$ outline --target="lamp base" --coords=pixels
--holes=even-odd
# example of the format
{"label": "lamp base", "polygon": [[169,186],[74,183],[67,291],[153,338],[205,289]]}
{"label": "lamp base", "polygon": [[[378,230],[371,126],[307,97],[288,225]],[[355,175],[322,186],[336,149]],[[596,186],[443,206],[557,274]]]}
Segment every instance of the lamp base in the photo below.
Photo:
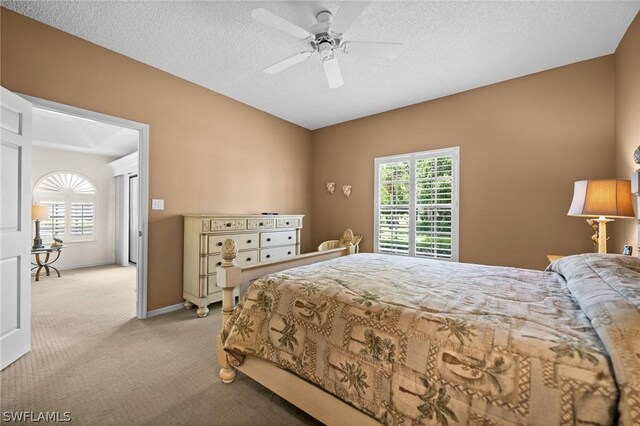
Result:
{"label": "lamp base", "polygon": [[32,249],[34,250],[44,248],[40,234],[40,221],[36,219],[35,224],[35,228],[36,234],[33,243]]}
{"label": "lamp base", "polygon": [[598,223],[599,227],[598,228],[598,254],[607,254],[607,241],[606,224],[615,220],[611,219],[608,219],[604,216],[600,216],[599,218],[593,220]]}
{"label": "lamp base", "polygon": [[34,238],[33,243],[32,249],[37,249],[44,248],[44,246],[41,238]]}

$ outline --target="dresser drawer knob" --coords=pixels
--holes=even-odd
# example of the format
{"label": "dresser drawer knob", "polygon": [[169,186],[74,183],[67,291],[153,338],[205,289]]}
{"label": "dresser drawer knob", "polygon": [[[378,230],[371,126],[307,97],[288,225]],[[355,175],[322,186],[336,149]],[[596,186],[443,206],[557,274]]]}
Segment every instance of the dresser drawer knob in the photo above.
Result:
{"label": "dresser drawer knob", "polygon": [[218,241],[217,246],[222,246],[223,244],[223,242],[219,242]]}
{"label": "dresser drawer knob", "polygon": [[221,266],[222,264],[222,263],[220,260],[218,263],[217,261],[217,266]]}
{"label": "dresser drawer knob", "polygon": [[288,239],[291,240],[292,238],[292,236],[289,236]]}
{"label": "dresser drawer knob", "polygon": [[271,256],[272,255],[268,254],[267,253],[266,258],[270,258]]}
{"label": "dresser drawer knob", "polygon": [[250,257],[249,257],[245,260],[248,262],[249,262],[253,259]]}
{"label": "dresser drawer knob", "polygon": [[232,224],[229,222],[227,223],[226,224],[227,227],[231,227]]}
{"label": "dresser drawer knob", "polygon": [[248,241],[247,239],[247,244],[251,244],[252,242],[252,241],[250,238]]}
{"label": "dresser drawer knob", "polygon": [[289,225],[291,223],[288,221],[287,220],[286,225]]}
{"label": "dresser drawer knob", "polygon": [[265,223],[261,222],[259,224],[260,227],[264,226],[264,224]]}
{"label": "dresser drawer knob", "polygon": [[290,251],[288,251],[288,255],[291,255],[293,253]]}
{"label": "dresser drawer knob", "polygon": [[271,241],[271,238],[267,238],[266,241],[269,242]]}

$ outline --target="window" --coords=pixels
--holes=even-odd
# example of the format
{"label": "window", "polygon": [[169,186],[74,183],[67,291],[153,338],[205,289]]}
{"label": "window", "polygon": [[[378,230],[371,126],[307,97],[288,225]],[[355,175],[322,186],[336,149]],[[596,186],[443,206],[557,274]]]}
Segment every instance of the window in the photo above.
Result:
{"label": "window", "polygon": [[89,180],[78,174],[71,172],[56,172],[45,176],[36,183],[34,190],[34,202],[48,206],[50,219],[41,222],[41,235],[45,241],[55,237],[67,241],[91,241],[95,239],[96,188]]}
{"label": "window", "polygon": [[415,256],[458,261],[458,176],[459,148],[452,148],[375,159],[375,251],[381,253]]}
{"label": "window", "polygon": [[50,239],[57,237],[65,240],[65,201],[51,201],[43,200],[38,204],[48,205],[50,220],[44,221],[41,222],[41,237],[50,237]]}
{"label": "window", "polygon": [[94,214],[94,202],[71,202],[71,207],[70,232],[71,236],[76,236],[80,237],[85,236],[93,236]]}

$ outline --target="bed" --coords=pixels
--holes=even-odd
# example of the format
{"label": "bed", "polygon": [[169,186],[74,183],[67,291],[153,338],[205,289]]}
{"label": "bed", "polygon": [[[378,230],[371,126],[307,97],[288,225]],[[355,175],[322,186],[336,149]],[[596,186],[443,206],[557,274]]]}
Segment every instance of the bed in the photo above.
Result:
{"label": "bed", "polygon": [[[292,260],[240,268],[233,266],[232,241],[228,240],[224,266],[218,270],[218,285],[224,289],[223,309],[224,325],[217,344],[223,382],[232,382],[238,369],[326,424],[541,424],[640,424],[640,259],[627,256],[589,254],[567,257],[553,263],[546,272],[511,268],[464,264],[376,254],[353,254],[353,247],[299,256]],[[242,295],[236,308],[234,293],[239,288]]]}

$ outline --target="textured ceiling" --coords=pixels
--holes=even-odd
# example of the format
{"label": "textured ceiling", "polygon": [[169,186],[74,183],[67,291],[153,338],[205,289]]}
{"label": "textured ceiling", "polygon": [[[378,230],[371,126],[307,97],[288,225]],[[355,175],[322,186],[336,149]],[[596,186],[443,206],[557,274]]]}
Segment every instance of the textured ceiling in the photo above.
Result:
{"label": "textured ceiling", "polygon": [[339,59],[345,84],[337,89],[328,89],[318,55],[276,75],[265,75],[261,69],[307,48],[304,43],[251,19],[250,11],[261,6],[308,30],[315,22],[314,15],[323,10],[337,11],[341,2],[218,1],[208,2],[175,1],[171,2],[111,1],[3,1],[8,8],[307,128],[314,129],[424,101],[551,68],[612,53],[640,7],[640,1],[624,2],[549,2],[428,2],[390,1],[372,2],[345,35],[345,39],[364,41],[391,41],[404,43],[404,50],[396,60],[387,60],[341,55]]}
{"label": "textured ceiling", "polygon": [[121,127],[38,108],[34,108],[33,119],[33,137],[34,145],[38,146],[113,157],[121,157],[131,153],[137,151],[139,135],[137,130]]}

